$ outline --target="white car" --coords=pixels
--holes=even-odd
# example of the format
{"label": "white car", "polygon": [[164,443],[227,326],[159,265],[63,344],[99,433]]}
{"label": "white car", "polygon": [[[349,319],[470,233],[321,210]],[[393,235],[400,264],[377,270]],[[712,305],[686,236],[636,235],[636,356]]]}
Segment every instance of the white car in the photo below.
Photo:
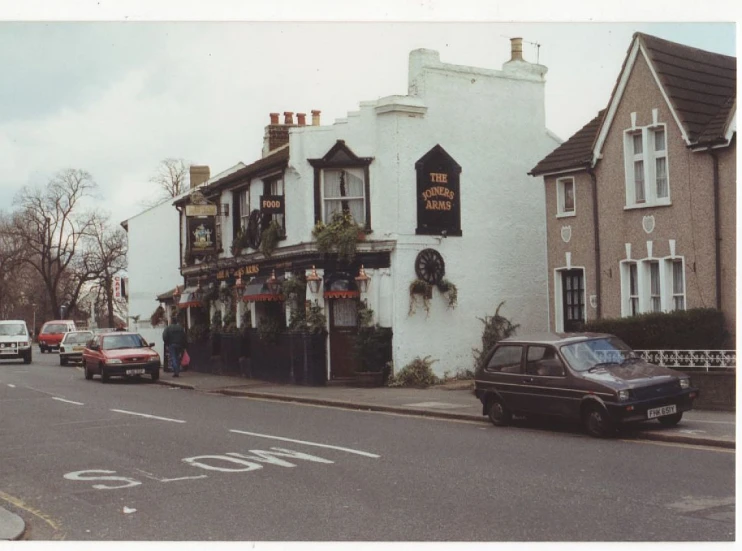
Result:
{"label": "white car", "polygon": [[0,320],[0,360],[11,359],[23,359],[24,364],[30,364],[32,360],[32,354],[31,339],[25,321],[21,320]]}
{"label": "white car", "polygon": [[86,344],[94,338],[94,332],[85,330],[84,331],[72,331],[65,334],[60,344],[59,355],[60,365],[64,366],[73,361],[82,362],[82,354]]}

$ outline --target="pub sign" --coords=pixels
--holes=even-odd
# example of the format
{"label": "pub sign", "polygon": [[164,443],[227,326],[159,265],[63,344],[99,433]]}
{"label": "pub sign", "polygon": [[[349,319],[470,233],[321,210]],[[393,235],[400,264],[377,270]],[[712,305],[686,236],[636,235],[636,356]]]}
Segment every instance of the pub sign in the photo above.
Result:
{"label": "pub sign", "polygon": [[429,235],[437,235],[458,236],[462,235],[461,229],[460,175],[462,168],[440,145],[436,145],[420,159],[415,164],[417,176],[417,223],[416,234]]}
{"label": "pub sign", "polygon": [[207,255],[216,254],[217,250],[216,243],[216,230],[215,217],[210,216],[204,217],[187,217],[188,239],[190,252],[195,255]]}
{"label": "pub sign", "polygon": [[284,214],[284,195],[260,195],[260,211],[266,214]]}

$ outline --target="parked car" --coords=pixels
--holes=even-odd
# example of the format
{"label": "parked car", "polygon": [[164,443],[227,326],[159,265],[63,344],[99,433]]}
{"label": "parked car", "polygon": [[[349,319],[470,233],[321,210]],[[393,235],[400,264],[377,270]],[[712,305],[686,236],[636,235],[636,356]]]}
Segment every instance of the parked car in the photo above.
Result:
{"label": "parked car", "polygon": [[671,369],[647,363],[617,337],[609,334],[581,333],[548,333],[503,339],[489,353],[475,375],[475,393],[482,403],[484,412],[496,426],[509,424],[513,414],[554,416],[581,421],[592,436],[609,436],[618,426],[653,419],[666,426],[676,425],[682,418],[684,412],[690,410],[699,390],[691,386],[689,375]]}
{"label": "parked car", "polygon": [[160,358],[158,353],[152,349],[154,343],[148,343],[139,333],[125,332],[108,332],[96,334],[83,350],[82,361],[86,379],[91,380],[95,374],[99,374],[104,384],[113,376],[120,377],[137,376],[145,374],[150,375],[153,381],[158,381],[160,373]]}
{"label": "parked car", "polygon": [[32,360],[32,342],[25,321],[21,320],[0,320],[0,359],[22,359],[25,364],[30,364]]}
{"label": "parked car", "polygon": [[92,331],[84,330],[82,331],[72,331],[65,333],[60,344],[59,355],[60,365],[65,366],[71,361],[78,362],[82,361],[82,354],[88,342],[92,340],[95,334]]}
{"label": "parked car", "polygon": [[54,320],[44,323],[37,339],[41,353],[52,351],[54,349],[58,349],[63,337],[65,333],[77,330],[74,321],[70,320]]}

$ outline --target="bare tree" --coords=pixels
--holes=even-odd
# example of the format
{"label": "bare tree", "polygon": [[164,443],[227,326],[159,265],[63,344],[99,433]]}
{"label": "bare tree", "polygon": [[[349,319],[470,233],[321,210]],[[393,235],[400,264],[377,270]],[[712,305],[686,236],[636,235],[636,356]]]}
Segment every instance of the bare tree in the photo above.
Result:
{"label": "bare tree", "polygon": [[190,163],[181,158],[166,158],[160,162],[155,173],[149,180],[155,189],[156,195],[153,199],[146,199],[142,201],[143,206],[150,207],[155,205],[169,198],[173,198],[178,196],[189,188],[190,170]]}
{"label": "bare tree", "polygon": [[100,296],[104,302],[108,320],[108,327],[114,327],[114,303],[118,302],[119,308],[124,301],[117,299],[114,295],[113,281],[115,276],[127,268],[127,261],[128,243],[126,234],[122,228],[118,227],[111,228],[106,219],[96,218],[93,223],[88,250],[97,261]]}
{"label": "bare tree", "polygon": [[[69,303],[69,312],[73,310],[82,285],[95,278],[100,271],[79,254],[84,247],[84,240],[89,236],[96,214],[84,210],[80,202],[91,195],[96,185],[89,173],[81,170],[69,169],[57,173],[44,189],[23,187],[13,202],[20,209],[13,213],[12,220],[7,228],[8,239],[14,253],[20,261],[35,271],[41,279],[47,294],[52,316],[60,316],[65,298]],[[80,267],[87,265],[86,270],[78,271]]]}

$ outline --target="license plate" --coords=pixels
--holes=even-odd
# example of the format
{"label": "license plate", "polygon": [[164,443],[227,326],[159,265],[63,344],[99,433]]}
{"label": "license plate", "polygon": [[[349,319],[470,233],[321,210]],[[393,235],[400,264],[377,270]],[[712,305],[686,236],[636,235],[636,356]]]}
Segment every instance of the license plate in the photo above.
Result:
{"label": "license plate", "polygon": [[651,419],[663,416],[674,414],[676,413],[677,409],[676,405],[668,405],[670,406],[665,406],[657,408],[649,409],[647,412],[647,418]]}
{"label": "license plate", "polygon": [[127,369],[126,372],[127,375],[132,375],[143,374],[145,373],[145,369],[141,368],[139,369]]}
{"label": "license plate", "polygon": [[83,351],[85,347],[83,346],[74,346],[73,349],[74,353],[75,352]]}

